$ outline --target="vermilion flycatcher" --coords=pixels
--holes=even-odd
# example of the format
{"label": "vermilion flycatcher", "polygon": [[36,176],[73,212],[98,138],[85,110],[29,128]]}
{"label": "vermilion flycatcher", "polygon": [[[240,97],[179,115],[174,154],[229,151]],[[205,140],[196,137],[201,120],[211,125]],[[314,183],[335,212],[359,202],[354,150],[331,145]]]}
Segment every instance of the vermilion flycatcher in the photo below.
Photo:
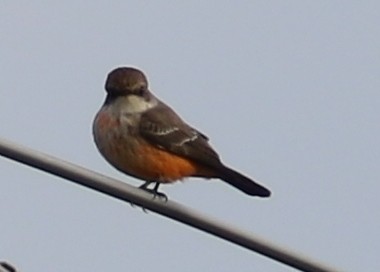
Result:
{"label": "vermilion flycatcher", "polygon": [[[134,68],[123,67],[113,70],[108,76],[105,86],[107,94],[105,102],[97,114],[93,124],[93,133],[96,144],[100,152],[109,163],[124,173],[145,181],[146,183],[140,187],[155,194],[164,195],[157,191],[160,183],[170,183],[188,177],[218,178],[248,194],[254,196],[266,197],[270,196],[270,191],[247,177],[224,165],[217,154],[209,144],[207,136],[188,125],[168,106],[153,95],[149,90],[146,76],[140,71]],[[148,189],[148,184],[155,183],[154,189]]]}

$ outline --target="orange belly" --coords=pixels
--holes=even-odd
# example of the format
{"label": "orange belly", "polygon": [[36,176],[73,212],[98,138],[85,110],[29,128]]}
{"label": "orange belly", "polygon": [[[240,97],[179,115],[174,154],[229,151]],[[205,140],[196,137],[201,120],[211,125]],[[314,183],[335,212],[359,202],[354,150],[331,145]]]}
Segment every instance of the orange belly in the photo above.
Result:
{"label": "orange belly", "polygon": [[166,151],[159,149],[148,144],[144,144],[139,147],[137,158],[132,163],[136,172],[140,176],[145,176],[145,179],[158,181],[165,182],[170,182],[182,179],[191,176],[198,175],[202,172],[208,172],[194,162],[189,160],[170,153]]}
{"label": "orange belly", "polygon": [[130,131],[126,128],[126,124],[121,125],[119,120],[113,118],[106,112],[100,112],[97,116],[95,121],[96,125],[94,131],[95,141],[100,151],[107,161],[122,172],[147,181],[156,181],[164,183],[173,182],[190,176],[207,177],[213,177],[213,171],[202,166],[193,161],[158,148],[150,144],[139,136]]}
{"label": "orange belly", "polygon": [[156,181],[164,183],[168,183],[183,179],[183,178],[193,176],[210,177],[214,176],[212,171],[190,160],[157,148],[142,140],[132,140],[127,143],[113,145],[113,149],[112,153],[105,157],[117,168],[126,173],[141,179],[149,181]]}

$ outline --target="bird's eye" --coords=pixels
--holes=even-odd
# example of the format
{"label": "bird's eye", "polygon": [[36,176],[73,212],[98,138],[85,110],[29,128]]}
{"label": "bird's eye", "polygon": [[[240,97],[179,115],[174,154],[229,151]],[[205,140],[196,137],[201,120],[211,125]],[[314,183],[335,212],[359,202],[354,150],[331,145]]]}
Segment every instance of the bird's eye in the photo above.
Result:
{"label": "bird's eye", "polygon": [[145,87],[140,87],[137,91],[137,95],[140,96],[144,96],[146,90]]}

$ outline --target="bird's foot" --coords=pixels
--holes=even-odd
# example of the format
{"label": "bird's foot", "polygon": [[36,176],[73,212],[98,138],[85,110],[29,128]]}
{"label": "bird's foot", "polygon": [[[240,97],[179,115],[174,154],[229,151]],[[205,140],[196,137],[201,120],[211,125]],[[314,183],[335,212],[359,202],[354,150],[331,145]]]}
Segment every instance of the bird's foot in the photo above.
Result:
{"label": "bird's foot", "polygon": [[[168,201],[168,197],[163,193],[158,191],[158,188],[160,183],[156,182],[145,182],[144,184],[138,187],[138,188],[143,190],[148,193],[152,195],[154,197],[151,199],[159,198],[159,200],[164,200],[162,201],[166,202]],[[153,183],[155,183],[155,184],[154,188],[148,188],[149,185]],[[147,211],[145,207],[142,207],[143,210],[146,214],[147,212]],[[132,207],[135,207],[135,203],[131,203],[133,202],[130,203]]]}
{"label": "bird's foot", "polygon": [[[158,191],[158,188],[160,184],[159,182],[147,182],[145,183],[139,187],[141,189],[153,195],[153,199],[155,199],[157,197],[165,202],[169,201],[167,195],[163,193]],[[152,183],[155,183],[155,185],[153,189],[147,187]]]}

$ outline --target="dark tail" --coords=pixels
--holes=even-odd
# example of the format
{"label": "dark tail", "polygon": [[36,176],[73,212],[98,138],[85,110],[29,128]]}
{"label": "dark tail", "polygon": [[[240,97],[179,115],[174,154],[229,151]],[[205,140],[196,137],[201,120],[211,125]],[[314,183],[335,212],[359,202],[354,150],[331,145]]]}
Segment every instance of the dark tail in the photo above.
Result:
{"label": "dark tail", "polygon": [[220,175],[219,178],[238,189],[244,192],[249,195],[254,196],[264,197],[268,197],[272,194],[271,193],[268,189],[258,184],[249,178],[227,167],[223,166],[219,171]]}

